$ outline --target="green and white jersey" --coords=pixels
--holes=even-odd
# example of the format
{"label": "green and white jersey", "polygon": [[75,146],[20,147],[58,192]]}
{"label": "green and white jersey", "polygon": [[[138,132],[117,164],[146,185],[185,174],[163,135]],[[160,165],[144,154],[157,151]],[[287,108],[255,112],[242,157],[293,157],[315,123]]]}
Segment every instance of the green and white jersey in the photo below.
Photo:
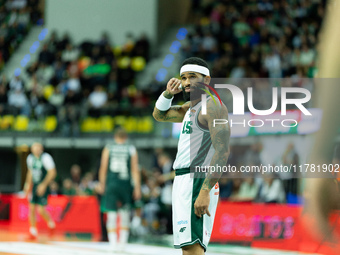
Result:
{"label": "green and white jersey", "polygon": [[109,151],[109,162],[108,167],[107,182],[110,183],[111,181],[122,180],[131,180],[131,157],[136,154],[136,147],[128,143],[120,144],[114,142],[114,143],[107,145],[106,147]]}
{"label": "green and white jersey", "polygon": [[42,182],[47,174],[48,171],[53,169],[55,168],[55,164],[53,159],[51,155],[47,153],[42,153],[39,158],[35,157],[33,154],[29,154],[26,161],[29,171],[31,171],[32,175],[33,184],[38,184]]}
{"label": "green and white jersey", "polygon": [[201,110],[201,101],[193,107],[188,109],[183,120],[182,125],[181,131],[178,144],[178,148],[176,158],[173,166],[174,170],[198,166],[209,166],[215,151],[214,147],[212,145],[210,134],[209,130],[202,128],[199,124],[198,120],[198,116]]}

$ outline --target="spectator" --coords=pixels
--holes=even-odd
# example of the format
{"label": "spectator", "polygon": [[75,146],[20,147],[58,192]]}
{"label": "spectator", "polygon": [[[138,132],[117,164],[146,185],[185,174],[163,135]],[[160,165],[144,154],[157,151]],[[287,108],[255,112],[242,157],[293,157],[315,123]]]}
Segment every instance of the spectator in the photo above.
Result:
{"label": "spectator", "polygon": [[71,196],[75,195],[77,194],[76,189],[74,186],[75,185],[72,181],[71,179],[65,179],[63,182],[62,194],[64,195]]}
{"label": "spectator", "polygon": [[285,193],[283,185],[281,180],[279,179],[275,179],[272,173],[268,173],[264,178],[263,182],[260,186],[259,191],[257,195],[256,201],[258,202],[271,203],[284,203],[285,201]]}
{"label": "spectator", "polygon": [[31,109],[30,108],[29,102],[26,96],[22,91],[22,90],[17,89],[9,94],[8,101],[9,106],[10,106],[14,107],[15,111],[15,115],[19,114],[27,116],[31,115],[30,114]]}
{"label": "spectator", "polygon": [[[297,152],[293,143],[289,143],[282,157],[282,161],[283,165],[289,166],[293,166],[298,167],[299,165],[299,156]],[[282,176],[286,193],[290,193],[295,195],[298,194],[298,182],[297,175],[292,172],[290,173],[285,173],[285,176]]]}
{"label": "spectator", "polygon": [[21,78],[19,77],[21,76],[13,76],[13,77],[9,83],[9,87],[11,91],[22,90],[24,89],[24,84]]}
{"label": "spectator", "polygon": [[259,142],[251,145],[249,149],[248,149],[244,155],[243,160],[242,160],[245,164],[250,165],[254,165],[259,166],[261,163],[260,153],[262,149],[262,144]]}
{"label": "spectator", "polygon": [[59,195],[60,194],[59,190],[59,186],[57,182],[56,181],[52,181],[49,186],[50,191],[50,195],[55,196]]}
{"label": "spectator", "polygon": [[75,164],[71,166],[70,172],[71,176],[71,180],[74,184],[78,186],[80,184],[81,180],[81,169],[79,165]]}
{"label": "spectator", "polygon": [[150,44],[146,34],[144,33],[143,33],[140,38],[136,41],[136,43],[134,47],[134,55],[137,56],[142,56],[147,62],[149,59],[149,54]]}
{"label": "spectator", "polygon": [[17,20],[19,27],[23,27],[21,28],[26,29],[29,24],[30,20],[30,16],[26,8],[22,8],[24,9],[19,10],[19,14]]}
{"label": "spectator", "polygon": [[30,93],[33,90],[41,92],[42,90],[42,86],[38,80],[36,73],[33,73],[31,77],[26,84],[25,88],[26,92]]}
{"label": "spectator", "polygon": [[313,50],[309,48],[308,47],[305,43],[302,47],[302,50],[300,58],[300,64],[303,66],[308,66],[312,64],[314,60],[315,56],[315,54]]}
{"label": "spectator", "polygon": [[54,72],[53,67],[44,63],[40,63],[38,68],[36,72],[37,78],[38,80],[43,86],[49,84],[50,81],[54,74]]}
{"label": "spectator", "polygon": [[268,54],[267,54],[264,60],[264,67],[267,72],[268,70],[269,76],[269,78],[280,78],[282,77],[281,68],[281,63],[280,56],[273,51],[272,51]]}
{"label": "spectator", "polygon": [[66,63],[74,61],[78,59],[79,53],[77,49],[73,47],[71,43],[69,43],[66,45],[66,49],[62,52],[62,56],[61,57],[62,61]]}
{"label": "spectator", "polygon": [[172,217],[171,213],[172,203],[172,182],[175,176],[175,172],[172,169],[172,163],[173,163],[169,155],[168,155],[164,153],[158,156],[158,164],[161,168],[161,174],[158,178],[158,184],[162,186],[160,198],[161,206],[161,217],[162,215],[165,221],[164,225],[166,226],[166,233],[171,235],[172,231]]}
{"label": "spectator", "polygon": [[103,109],[107,102],[108,96],[106,92],[104,90],[102,86],[98,85],[94,88],[96,89],[89,95],[90,113],[91,115],[95,116],[99,116],[102,109]]}
{"label": "spectator", "polygon": [[152,177],[147,180],[147,184],[146,185],[142,185],[142,192],[143,200],[147,202],[145,203],[144,208],[144,214],[146,222],[148,226],[151,231],[155,232],[158,230],[159,226],[158,214],[160,209],[159,201],[160,197],[160,193],[161,191],[154,177]]}
{"label": "spectator", "polygon": [[84,177],[83,177],[79,186],[78,193],[81,195],[94,195],[95,184],[93,180],[93,174],[89,172],[87,173],[86,173]]}
{"label": "spectator", "polygon": [[248,177],[243,180],[240,186],[240,188],[238,192],[233,196],[230,198],[232,201],[236,201],[240,202],[245,201],[254,201],[258,193],[259,188],[258,185],[253,178]]}
{"label": "spectator", "polygon": [[54,59],[54,55],[50,51],[47,44],[44,44],[41,52],[39,53],[38,60],[39,63],[47,65],[51,65],[53,63]]}
{"label": "spectator", "polygon": [[46,101],[44,97],[43,99],[42,92],[37,89],[33,89],[30,94],[29,101],[30,99],[30,104],[32,108],[32,112],[34,117],[38,119],[42,119],[45,115],[46,105],[45,106]]}
{"label": "spectator", "polygon": [[59,108],[63,105],[64,101],[65,98],[63,94],[61,93],[59,88],[57,88],[53,91],[55,92],[48,98],[49,103],[54,107],[55,112],[57,112]]}
{"label": "spectator", "polygon": [[67,80],[65,85],[66,85],[67,90],[73,91],[75,93],[79,93],[81,89],[81,84],[79,79],[77,75],[75,74],[71,74],[71,77]]}
{"label": "spectator", "polygon": [[6,111],[8,100],[6,88],[4,85],[0,85],[0,115],[2,115],[6,114]]}

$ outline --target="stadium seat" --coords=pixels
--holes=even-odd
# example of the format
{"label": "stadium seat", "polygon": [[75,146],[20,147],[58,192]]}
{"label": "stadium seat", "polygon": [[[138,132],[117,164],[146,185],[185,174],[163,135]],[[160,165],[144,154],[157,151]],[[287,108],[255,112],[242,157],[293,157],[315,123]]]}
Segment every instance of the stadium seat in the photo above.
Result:
{"label": "stadium seat", "polygon": [[131,60],[129,57],[125,56],[120,58],[119,57],[118,63],[118,67],[121,69],[126,69],[130,66]]}
{"label": "stadium seat", "polygon": [[2,117],[1,124],[1,129],[4,130],[13,128],[14,120],[15,119],[14,116],[10,115],[6,115]]}
{"label": "stadium seat", "polygon": [[52,132],[56,129],[57,125],[57,118],[54,116],[49,116],[45,119],[44,126],[44,131],[48,132]]}
{"label": "stadium seat", "polygon": [[116,116],[113,118],[114,120],[115,125],[120,126],[124,126],[124,125],[126,118],[125,116],[119,115],[117,116]]}
{"label": "stadium seat", "polygon": [[54,87],[51,85],[48,85],[44,86],[43,90],[43,94],[45,99],[48,100],[50,96],[54,93]]}
{"label": "stadium seat", "polygon": [[127,118],[124,124],[124,127],[127,132],[130,133],[137,131],[137,118],[132,116],[131,116]]}
{"label": "stadium seat", "polygon": [[16,117],[14,124],[14,130],[17,131],[27,131],[29,123],[29,119],[28,117],[23,115],[20,115]]}
{"label": "stadium seat", "polygon": [[131,65],[132,70],[136,72],[140,72],[141,71],[145,68],[146,62],[144,58],[139,56],[140,57],[136,57],[132,58]]}
{"label": "stadium seat", "polygon": [[122,51],[122,50],[121,46],[118,45],[114,47],[113,52],[115,56],[115,57],[119,57],[121,55]]}
{"label": "stadium seat", "polygon": [[88,117],[84,119],[81,125],[81,131],[84,132],[99,132],[101,129],[101,124],[100,120],[95,118],[89,117]]}
{"label": "stadium seat", "polygon": [[148,116],[143,116],[145,117],[140,118],[138,122],[137,132],[142,133],[149,133],[153,131],[154,122],[152,118]]}
{"label": "stadium seat", "polygon": [[101,116],[99,119],[101,127],[100,130],[103,132],[112,132],[114,128],[114,123],[113,119],[109,116]]}

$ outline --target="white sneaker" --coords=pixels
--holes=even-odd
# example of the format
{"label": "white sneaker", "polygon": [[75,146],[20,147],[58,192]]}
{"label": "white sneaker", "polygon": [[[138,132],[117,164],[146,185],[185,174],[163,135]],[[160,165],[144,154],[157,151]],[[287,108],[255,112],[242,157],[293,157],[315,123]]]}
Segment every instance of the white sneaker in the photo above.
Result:
{"label": "white sneaker", "polygon": [[118,246],[119,245],[113,246],[110,245],[107,250],[109,252],[118,252],[119,251]]}
{"label": "white sneaker", "polygon": [[118,250],[116,251],[123,252],[124,252],[126,247],[126,245],[121,243],[118,243],[117,248]]}

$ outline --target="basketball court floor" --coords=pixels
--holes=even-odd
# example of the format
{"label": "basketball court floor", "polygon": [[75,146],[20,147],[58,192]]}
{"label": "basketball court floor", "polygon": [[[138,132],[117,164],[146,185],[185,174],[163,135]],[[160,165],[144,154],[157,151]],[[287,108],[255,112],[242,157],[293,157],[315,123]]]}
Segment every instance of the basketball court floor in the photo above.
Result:
{"label": "basketball court floor", "polygon": [[[4,230],[0,230],[0,255],[83,255],[105,255],[109,254],[118,255],[170,255],[182,255],[181,251],[168,247],[144,244],[128,244],[124,252],[113,252],[109,250],[109,246],[107,242],[83,241],[79,241],[79,238],[74,237],[56,236],[50,239],[45,235],[40,235],[38,240],[34,242],[30,241],[26,241],[27,237],[27,233],[14,233]],[[306,253],[289,252],[266,249],[254,249],[247,247],[211,244],[208,248],[206,255],[277,255],[300,255]]]}

